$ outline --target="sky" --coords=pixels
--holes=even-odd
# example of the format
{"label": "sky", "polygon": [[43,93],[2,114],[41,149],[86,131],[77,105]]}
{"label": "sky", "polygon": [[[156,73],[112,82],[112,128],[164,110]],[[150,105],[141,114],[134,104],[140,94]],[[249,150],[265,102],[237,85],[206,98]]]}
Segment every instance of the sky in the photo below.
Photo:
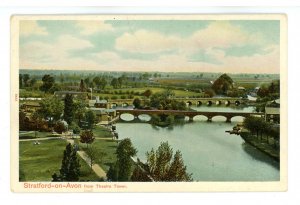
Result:
{"label": "sky", "polygon": [[279,49],[280,37],[280,22],[275,20],[232,20],[228,21],[188,20],[110,20],[100,21],[82,20],[78,21],[62,20],[25,20],[20,22],[19,51],[19,57],[20,69],[31,69],[80,70],[121,71],[136,71],[149,72],[153,71],[170,72],[215,72],[238,73],[280,73],[280,53]]}

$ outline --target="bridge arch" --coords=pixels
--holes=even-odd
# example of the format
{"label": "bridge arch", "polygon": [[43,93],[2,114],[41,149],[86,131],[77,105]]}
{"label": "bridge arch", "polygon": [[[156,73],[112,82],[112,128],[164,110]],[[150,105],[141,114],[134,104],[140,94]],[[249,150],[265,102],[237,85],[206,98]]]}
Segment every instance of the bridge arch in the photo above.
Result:
{"label": "bridge arch", "polygon": [[202,102],[201,101],[197,101],[197,106],[201,106],[202,104]]}
{"label": "bridge arch", "polygon": [[116,103],[111,103],[111,108],[119,107],[118,106],[118,104]]}
{"label": "bridge arch", "polygon": [[192,102],[191,101],[187,101],[186,104],[188,106],[192,106]]}
{"label": "bridge arch", "polygon": [[122,105],[122,107],[128,107],[130,105],[126,102],[123,102]]}
{"label": "bridge arch", "polygon": [[216,104],[215,102],[216,105],[221,105],[222,104],[221,100],[216,100]]}
{"label": "bridge arch", "polygon": [[128,113],[124,113],[120,114],[120,119],[124,121],[129,121],[127,122],[132,121],[136,118],[135,117],[133,114]]}
{"label": "bridge arch", "polygon": [[243,122],[245,118],[244,116],[232,116],[230,120],[232,122]]}
{"label": "bridge arch", "polygon": [[232,103],[228,100],[226,100],[225,103],[226,106],[228,106]]}
{"label": "bridge arch", "polygon": [[150,115],[146,114],[140,114],[139,116],[138,114],[138,119],[142,121],[147,122],[151,121],[151,117],[152,118]]}
{"label": "bridge arch", "polygon": [[223,122],[228,120],[228,118],[226,116],[222,115],[214,115],[216,116],[212,116],[211,119],[212,121]]}
{"label": "bridge arch", "polygon": [[242,103],[238,100],[236,100],[235,103],[236,106],[238,106]]}
{"label": "bridge arch", "polygon": [[207,105],[210,106],[214,103],[210,100],[208,102],[207,100]]}
{"label": "bridge arch", "polygon": [[204,115],[200,114],[202,115],[197,115],[193,117],[193,120],[196,121],[207,121],[208,119],[208,117]]}

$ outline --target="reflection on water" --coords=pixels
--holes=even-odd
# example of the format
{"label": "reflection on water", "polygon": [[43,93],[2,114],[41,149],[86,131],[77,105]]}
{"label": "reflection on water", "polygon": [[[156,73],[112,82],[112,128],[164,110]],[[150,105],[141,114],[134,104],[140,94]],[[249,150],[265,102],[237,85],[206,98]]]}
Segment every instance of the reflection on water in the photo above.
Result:
{"label": "reflection on water", "polygon": [[230,123],[216,122],[211,123],[203,122],[188,123],[183,126],[174,126],[170,129],[156,127],[146,123],[118,123],[117,128],[120,139],[130,137],[134,145],[138,150],[138,157],[145,161],[145,153],[153,148],[157,148],[162,141],[168,141],[174,150],[180,149],[189,172],[193,173],[194,180],[207,181],[260,181],[279,180],[279,171],[273,165],[272,159],[265,155],[260,155],[259,159],[252,156],[257,156],[258,150],[246,149],[242,146],[244,142],[238,135],[230,135],[224,131],[229,129],[234,125]]}
{"label": "reflection on water", "polygon": [[271,165],[277,169],[279,170],[279,163],[277,161],[273,160],[272,160],[268,157],[267,159],[265,155],[265,154],[258,150],[256,148],[245,142],[242,145],[243,148],[246,153],[247,153],[256,160],[257,160],[267,163]]}
{"label": "reflection on water", "polygon": [[[168,128],[157,127],[150,124],[141,122],[137,123],[132,122],[122,123],[117,122],[117,130],[119,134],[119,138],[122,139],[129,137],[138,151],[137,155],[141,160],[145,160],[145,153],[153,148],[157,148],[161,142],[168,141],[172,147],[174,152],[179,149],[182,153],[188,172],[193,173],[193,179],[197,181],[275,181],[279,180],[279,164],[264,154],[244,142],[240,136],[234,135],[230,135],[224,131],[229,130],[237,123],[227,123],[216,120],[210,123],[205,121],[198,121],[182,123]],[[246,109],[248,113],[249,108]],[[226,106],[221,109],[227,108]]]}

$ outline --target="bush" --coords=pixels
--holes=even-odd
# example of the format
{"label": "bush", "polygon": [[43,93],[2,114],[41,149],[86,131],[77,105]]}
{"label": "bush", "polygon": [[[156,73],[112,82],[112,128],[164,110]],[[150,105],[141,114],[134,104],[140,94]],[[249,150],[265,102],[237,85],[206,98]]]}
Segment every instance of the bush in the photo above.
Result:
{"label": "bush", "polygon": [[75,134],[79,134],[80,132],[80,128],[76,123],[72,122],[72,123],[69,128],[69,129],[73,130],[74,135]]}
{"label": "bush", "polygon": [[63,131],[64,133],[67,129],[67,128],[63,122],[62,121],[58,121],[54,126],[54,131],[60,134],[62,134]]}

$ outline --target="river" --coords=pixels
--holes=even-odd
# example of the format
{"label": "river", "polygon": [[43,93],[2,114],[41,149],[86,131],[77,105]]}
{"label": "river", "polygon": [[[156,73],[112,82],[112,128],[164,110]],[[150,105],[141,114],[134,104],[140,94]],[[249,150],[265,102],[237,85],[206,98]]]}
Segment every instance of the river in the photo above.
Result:
{"label": "river", "polygon": [[[205,118],[196,116],[193,122],[188,122],[168,128],[157,127],[144,122],[125,122],[127,123],[118,122],[116,126],[119,134],[119,139],[130,138],[133,144],[138,149],[137,157],[143,161],[146,160],[146,152],[151,150],[151,148],[157,149],[161,142],[167,141],[172,146],[174,154],[177,149],[181,151],[188,172],[193,174],[192,176],[194,181],[276,181],[280,180],[279,169],[279,163],[275,161],[268,156],[248,144],[238,135],[230,135],[224,131],[229,130],[238,122],[243,120],[240,116],[233,118],[231,123],[226,123],[223,117],[214,117],[212,122],[207,122]],[[253,112],[253,107],[216,107],[201,106],[192,108],[199,111],[220,111],[243,112]],[[122,114],[122,119],[130,120],[133,116]],[[147,115],[142,118],[147,121]]]}

